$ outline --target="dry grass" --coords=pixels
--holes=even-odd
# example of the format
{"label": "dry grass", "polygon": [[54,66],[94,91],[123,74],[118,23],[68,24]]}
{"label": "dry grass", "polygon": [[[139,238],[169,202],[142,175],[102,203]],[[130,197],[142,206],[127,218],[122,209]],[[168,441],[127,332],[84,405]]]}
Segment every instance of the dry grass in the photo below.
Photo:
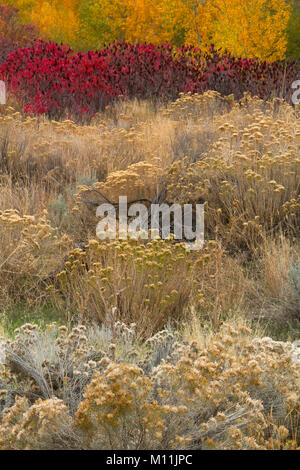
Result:
{"label": "dry grass", "polygon": [[115,311],[115,320],[121,320],[127,323],[135,323],[139,333],[147,337],[165,326],[168,321],[181,322],[187,310],[188,306],[197,301],[197,284],[196,275],[204,277],[209,271],[209,266],[216,255],[213,249],[206,249],[196,254],[189,252],[183,244],[173,244],[171,238],[169,241],[161,240],[153,240],[144,245],[134,240],[119,240],[106,243],[92,240],[86,245],[84,250],[78,249],[71,251],[68,255],[64,270],[57,274],[54,285],[47,287],[62,310],[67,308],[71,318],[78,317],[81,321],[92,320],[101,324],[105,321],[109,312]]}
{"label": "dry grass", "polygon": [[[238,104],[211,91],[202,96],[183,95],[174,103],[163,105],[136,101],[119,103],[94,118],[90,126],[82,126],[70,121],[56,122],[42,118],[28,118],[7,105],[0,110],[0,313],[3,318],[19,304],[31,309],[52,308],[71,324],[71,329],[53,324],[43,329],[28,323],[16,332],[14,339],[6,342],[6,364],[0,368],[0,449],[299,449],[299,351],[290,343],[278,343],[266,337],[299,339],[300,305],[299,257],[300,187],[299,177],[300,133],[299,113],[279,99],[268,103],[247,96]],[[125,194],[129,201],[140,199],[157,202],[206,203],[206,242],[203,250],[192,252],[173,240],[96,240],[96,208],[103,201],[117,202]],[[1,335],[8,334],[0,324]]]}
{"label": "dry grass", "polygon": [[[298,113],[282,101],[266,103],[245,96],[240,105],[211,91],[202,96],[183,95],[174,103],[162,107],[149,102],[120,102],[101,115],[96,115],[90,126],[81,126],[71,121],[55,122],[42,118],[27,118],[10,107],[2,107],[0,119],[0,213],[17,210],[19,223],[2,219],[1,258],[1,297],[12,304],[18,298],[26,300],[24,293],[33,285],[38,286],[33,295],[45,302],[51,302],[52,297],[46,288],[54,283],[52,273],[64,270],[67,247],[84,247],[94,238],[97,222],[96,207],[104,198],[117,203],[119,195],[127,195],[129,200],[144,198],[158,202],[206,202],[206,238],[217,242],[218,254],[204,271],[196,268],[193,276],[198,297],[188,295],[178,310],[194,308],[209,317],[217,329],[220,320],[232,312],[244,312],[255,317],[268,314],[281,318],[300,317],[290,295],[287,274],[289,268],[299,257],[299,246],[295,240],[299,233],[299,166],[300,130]],[[149,296],[143,289],[144,281],[128,273],[126,294],[122,294],[122,309],[135,321],[138,317],[138,305],[142,306]],[[85,310],[95,311],[94,299],[85,290],[86,272],[80,275],[81,308],[78,302],[75,285],[70,282],[64,295],[68,302],[59,308],[78,317]],[[29,232],[39,239],[39,222],[45,215],[49,242],[36,240],[30,244],[23,232],[26,216],[33,216]],[[184,268],[178,280],[186,291],[191,292]],[[166,320],[172,318],[172,308],[167,315],[157,311],[158,317]],[[119,264],[113,263],[117,280],[122,278]],[[101,319],[105,313],[103,308],[89,316]],[[151,303],[154,312],[161,299],[156,288],[157,300]],[[157,274],[156,282],[166,283],[163,272]],[[136,295],[132,314],[132,293],[138,289],[143,290]],[[112,299],[101,303],[110,308],[117,298]],[[124,278],[113,290],[123,289]],[[127,268],[134,271],[135,258]],[[143,307],[139,317],[144,318]]]}

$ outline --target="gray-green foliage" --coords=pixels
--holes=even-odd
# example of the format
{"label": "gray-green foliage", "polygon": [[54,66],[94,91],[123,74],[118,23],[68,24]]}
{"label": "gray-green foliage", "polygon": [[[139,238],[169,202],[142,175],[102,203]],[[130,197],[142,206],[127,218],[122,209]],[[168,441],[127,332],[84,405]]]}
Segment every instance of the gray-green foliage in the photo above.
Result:
{"label": "gray-green foliage", "polygon": [[[38,398],[47,399],[53,396],[63,400],[73,416],[80,402],[83,398],[84,389],[91,380],[95,370],[102,371],[101,359],[108,358],[116,362],[137,364],[147,375],[163,361],[175,354],[180,339],[179,334],[166,329],[152,336],[143,346],[137,336],[135,323],[128,326],[121,322],[113,322],[109,325],[95,326],[86,327],[82,325],[76,326],[70,329],[65,326],[60,326],[55,322],[41,329],[36,325],[28,323],[15,330],[16,338],[5,342],[6,359],[5,360],[6,370],[10,374],[4,373],[3,366],[0,366],[0,421],[5,408],[13,405],[16,396],[24,396],[33,404]],[[188,344],[182,342],[183,348]]]}
{"label": "gray-green foliage", "polygon": [[78,187],[82,185],[87,186],[91,186],[98,181],[95,175],[85,176],[79,175],[77,183],[67,188],[66,189],[64,194],[59,194],[57,200],[50,204],[49,212],[50,218],[54,225],[55,226],[61,229],[66,229],[74,224],[73,216],[70,205],[68,202],[75,203],[74,197],[77,191]]}
{"label": "gray-green foliage", "polygon": [[288,273],[289,281],[293,296],[297,302],[300,309],[300,261],[296,261],[291,267]]}

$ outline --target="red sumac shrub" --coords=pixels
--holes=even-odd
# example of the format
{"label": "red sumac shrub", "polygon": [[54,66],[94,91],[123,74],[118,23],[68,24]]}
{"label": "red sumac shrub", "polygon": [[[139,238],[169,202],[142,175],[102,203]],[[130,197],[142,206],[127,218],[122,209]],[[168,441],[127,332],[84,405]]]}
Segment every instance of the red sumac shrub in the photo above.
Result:
{"label": "red sumac shrub", "polygon": [[73,54],[72,50],[67,46],[60,46],[54,43],[46,43],[39,40],[32,48],[21,48],[8,56],[6,61],[0,68],[0,76],[8,83],[9,89],[23,103],[25,112],[41,114],[45,113],[51,117],[58,118],[66,114],[77,116],[87,113],[92,113],[100,109],[112,99],[116,94],[109,81],[113,73],[105,62],[105,59],[93,52]]}
{"label": "red sumac shrub", "polygon": [[[220,52],[212,47],[211,52],[205,56],[203,71],[206,78],[206,89],[215,90],[219,92],[223,95],[233,94],[236,100],[242,98],[244,91],[265,100],[275,97],[280,97],[290,101],[293,90],[291,85],[295,80],[300,78],[300,69],[296,62],[288,62],[285,64],[281,62],[264,62],[254,59],[249,59],[237,58],[233,56],[228,52]],[[195,51],[193,55],[195,61],[199,62],[201,58],[201,51]]]}
{"label": "red sumac shrub", "polygon": [[175,99],[180,92],[203,92],[205,88],[205,79],[197,63],[190,61],[189,57],[182,55],[177,56],[174,53],[174,47],[170,44],[155,45],[149,44],[130,44],[125,42],[112,44],[98,52],[101,56],[105,58],[110,67],[114,70],[115,74],[112,78],[115,84],[122,93],[130,98],[137,97],[145,99],[148,98]]}
{"label": "red sumac shrub", "polygon": [[291,83],[299,78],[299,67],[293,62],[285,65],[280,62],[269,63],[251,59],[234,58],[229,52],[221,53],[212,47],[209,53],[204,54],[198,49],[187,45],[177,50],[170,44],[155,45],[143,44],[115,43],[101,50],[84,53],[75,53],[67,46],[38,41],[31,47],[21,48],[8,55],[5,62],[0,68],[0,78],[7,82],[9,90],[17,97],[24,107],[24,112],[46,114],[51,117],[58,118],[65,115],[70,117],[88,119],[120,95],[132,98],[171,100],[176,98],[180,92],[202,93],[207,90],[215,90],[224,95],[233,94],[236,99],[240,99],[246,91],[263,99],[268,99],[278,96],[289,100],[292,93]]}

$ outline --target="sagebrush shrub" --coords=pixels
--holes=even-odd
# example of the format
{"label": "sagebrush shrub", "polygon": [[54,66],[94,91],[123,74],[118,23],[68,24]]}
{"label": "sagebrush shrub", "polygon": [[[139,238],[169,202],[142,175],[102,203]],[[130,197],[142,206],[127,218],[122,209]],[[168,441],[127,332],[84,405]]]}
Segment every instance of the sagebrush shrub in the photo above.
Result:
{"label": "sagebrush shrub", "polygon": [[[91,350],[88,346],[91,339],[95,342],[95,334],[90,337],[81,325],[68,334],[67,328],[53,331],[51,335],[38,331],[31,325],[26,325],[15,341],[7,346],[7,371],[1,374],[2,398],[10,393],[16,374],[22,386],[21,395],[10,408],[4,410],[0,428],[0,446],[4,449],[194,449],[294,449],[299,445],[299,370],[292,358],[293,345],[286,343],[277,343],[268,338],[251,338],[249,329],[244,326],[235,328],[226,324],[203,349],[195,343],[184,343],[171,332],[163,331],[148,340],[145,349],[137,346],[133,330],[119,323],[111,331],[104,344],[104,351]],[[128,333],[135,350],[130,349],[123,355]],[[77,391],[77,401],[70,399],[67,389]],[[45,384],[55,392],[45,400]],[[70,367],[65,367],[66,357]],[[115,343],[109,344],[112,337]],[[52,353],[46,357],[47,350]]]}

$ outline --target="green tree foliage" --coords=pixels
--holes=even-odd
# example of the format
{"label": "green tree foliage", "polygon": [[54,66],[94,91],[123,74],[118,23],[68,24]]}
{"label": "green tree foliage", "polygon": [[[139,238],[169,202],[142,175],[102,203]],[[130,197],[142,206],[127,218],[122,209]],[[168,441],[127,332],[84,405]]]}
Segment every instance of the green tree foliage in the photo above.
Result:
{"label": "green tree foliage", "polygon": [[300,60],[300,0],[293,0],[293,10],[289,21],[288,28],[288,36],[287,57],[292,59],[296,59]]}

